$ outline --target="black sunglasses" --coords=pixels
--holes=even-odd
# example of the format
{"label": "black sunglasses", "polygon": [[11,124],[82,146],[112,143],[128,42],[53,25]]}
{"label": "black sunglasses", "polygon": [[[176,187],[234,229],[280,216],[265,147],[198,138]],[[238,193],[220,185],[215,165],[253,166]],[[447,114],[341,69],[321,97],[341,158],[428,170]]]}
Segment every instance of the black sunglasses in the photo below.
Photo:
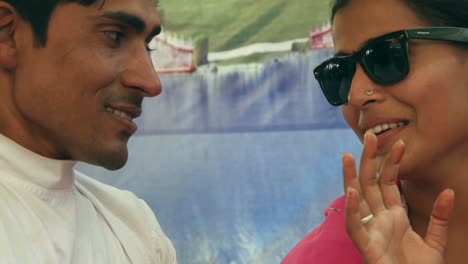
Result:
{"label": "black sunglasses", "polygon": [[336,56],[325,61],[314,69],[314,74],[319,83],[322,90],[329,103],[335,106],[341,105],[347,102],[351,85],[356,69],[356,63],[359,63],[369,78],[376,83],[383,85],[390,85],[398,82],[402,80],[409,74],[408,39],[415,39],[440,40],[462,43],[468,43],[468,28],[446,27],[432,27],[430,28],[420,28],[396,31],[371,39],[358,51],[352,55],[342,56]]}

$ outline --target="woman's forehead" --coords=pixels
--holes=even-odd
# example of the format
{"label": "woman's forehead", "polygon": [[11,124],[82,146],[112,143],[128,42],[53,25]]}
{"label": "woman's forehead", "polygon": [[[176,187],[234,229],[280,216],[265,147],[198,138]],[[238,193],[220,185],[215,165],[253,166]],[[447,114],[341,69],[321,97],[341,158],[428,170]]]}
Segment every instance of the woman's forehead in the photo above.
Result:
{"label": "woman's forehead", "polygon": [[420,20],[416,14],[402,2],[398,0],[353,0],[345,7],[338,11],[333,21],[333,38],[336,52],[352,53],[357,50],[370,39],[391,32],[404,29],[427,26],[424,22]]}

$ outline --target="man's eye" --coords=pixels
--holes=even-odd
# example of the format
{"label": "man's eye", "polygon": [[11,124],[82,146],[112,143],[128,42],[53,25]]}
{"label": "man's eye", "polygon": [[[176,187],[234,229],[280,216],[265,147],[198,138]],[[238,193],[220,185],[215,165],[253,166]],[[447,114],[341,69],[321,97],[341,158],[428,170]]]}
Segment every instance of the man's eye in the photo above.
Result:
{"label": "man's eye", "polygon": [[146,46],[146,50],[149,52],[152,52],[156,50],[156,48],[155,47],[151,47],[148,43]]}
{"label": "man's eye", "polygon": [[113,40],[114,43],[118,45],[121,44],[122,40],[124,36],[125,35],[121,32],[117,31],[106,31],[105,33],[109,38]]}

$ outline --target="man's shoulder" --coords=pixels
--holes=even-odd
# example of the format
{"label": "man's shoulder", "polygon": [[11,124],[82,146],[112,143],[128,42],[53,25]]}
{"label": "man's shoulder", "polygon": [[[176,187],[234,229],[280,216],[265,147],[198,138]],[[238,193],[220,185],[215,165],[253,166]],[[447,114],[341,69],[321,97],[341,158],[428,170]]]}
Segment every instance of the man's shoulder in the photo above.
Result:
{"label": "man's shoulder", "polygon": [[325,209],[325,218],[323,222],[299,241],[283,260],[281,264],[295,264],[318,263],[361,263],[359,254],[353,245],[346,232],[345,227],[345,212],[346,200],[345,196],[340,196],[331,202]]}
{"label": "man's shoulder", "polygon": [[[152,222],[157,222],[156,218],[146,202],[139,198],[133,193],[127,190],[123,190],[104,183],[78,172],[76,172],[75,184],[79,192],[92,202],[101,213],[106,217],[106,212],[110,212],[114,216],[126,224],[138,229],[148,227],[148,219]],[[143,230],[134,230],[138,232]]]}
{"label": "man's shoulder", "polygon": [[101,198],[102,195],[105,198],[109,198],[106,196],[112,196],[112,199],[120,200],[121,199],[126,199],[128,202],[133,203],[140,199],[133,193],[127,190],[123,190],[107,184],[99,181],[90,177],[79,172],[76,172],[75,176],[75,180],[77,188],[81,191],[84,189],[98,198]]}
{"label": "man's shoulder", "polygon": [[138,239],[142,244],[148,246],[152,252],[157,254],[157,258],[164,259],[163,263],[175,263],[175,251],[171,243],[162,230],[151,208],[141,199],[131,192],[126,190],[122,190],[91,178],[81,173],[76,172],[75,184],[78,190],[90,201],[109,223],[118,236],[120,235],[129,243],[128,247],[132,246],[128,238],[129,232],[134,234],[130,240]]}
{"label": "man's shoulder", "polygon": [[116,217],[116,221],[120,221],[122,222],[139,233],[144,231],[140,229],[148,227],[148,220],[156,221],[154,215],[144,201],[140,199],[133,193],[126,190],[122,190],[89,177],[77,171],[75,181],[75,185],[79,192],[91,202],[106,219],[109,217]]}

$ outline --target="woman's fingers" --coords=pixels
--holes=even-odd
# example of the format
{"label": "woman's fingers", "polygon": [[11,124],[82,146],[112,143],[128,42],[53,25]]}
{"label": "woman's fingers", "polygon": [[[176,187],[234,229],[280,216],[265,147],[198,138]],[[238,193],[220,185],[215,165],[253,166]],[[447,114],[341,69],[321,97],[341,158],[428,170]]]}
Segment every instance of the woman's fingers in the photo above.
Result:
{"label": "woman's fingers", "polygon": [[346,194],[346,226],[347,232],[357,248],[361,250],[368,244],[369,240],[368,232],[361,222],[360,203],[360,196],[357,190],[352,187],[348,187]]}
{"label": "woman's fingers", "polygon": [[[352,187],[359,193],[361,193],[359,180],[357,176],[356,167],[356,163],[354,157],[349,153],[344,153],[342,157],[343,178],[344,182],[344,190],[346,194],[348,187]],[[362,217],[369,215],[371,212],[368,206],[366,201],[363,199],[362,195],[359,195],[359,205],[361,216]]]}
{"label": "woman's fingers", "polygon": [[379,180],[379,183],[382,194],[384,204],[386,208],[390,208],[396,206],[401,207],[401,200],[400,193],[396,184],[398,176],[400,162],[403,156],[405,149],[405,144],[400,140],[393,146],[391,152],[386,160],[381,172]]}
{"label": "woman's fingers", "polygon": [[375,216],[381,211],[385,209],[381,192],[376,175],[378,170],[377,157],[376,153],[377,151],[377,138],[375,134],[371,133],[366,133],[364,140],[364,145],[360,163],[359,180],[360,184],[361,192],[368,204],[370,209]]}
{"label": "woman's fingers", "polygon": [[356,191],[360,192],[359,180],[358,179],[356,171],[356,165],[354,157],[349,153],[344,153],[342,156],[342,164],[344,185],[344,189],[345,193],[347,192],[348,188],[348,187],[352,187],[357,190]]}
{"label": "woman's fingers", "polygon": [[446,189],[439,195],[434,205],[431,215],[431,217],[425,239],[426,243],[433,248],[439,251],[440,255],[444,253],[447,243],[448,229],[449,223],[452,216],[454,205],[454,192],[450,189]]}

